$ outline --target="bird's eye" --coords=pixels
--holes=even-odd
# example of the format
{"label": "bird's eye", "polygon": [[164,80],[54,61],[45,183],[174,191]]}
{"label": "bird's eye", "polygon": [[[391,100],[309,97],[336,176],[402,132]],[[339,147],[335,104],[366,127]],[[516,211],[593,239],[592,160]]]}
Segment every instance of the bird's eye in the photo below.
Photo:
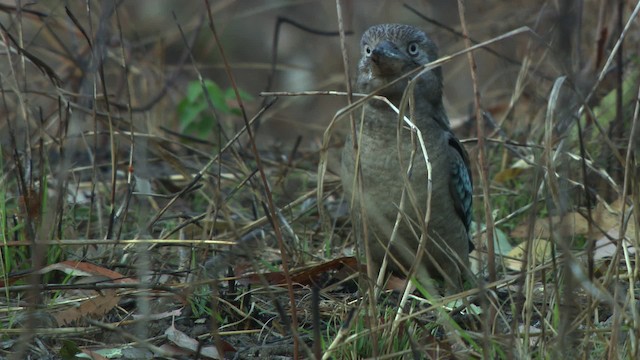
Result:
{"label": "bird's eye", "polygon": [[409,55],[414,56],[418,55],[419,51],[418,49],[418,45],[415,43],[410,43],[407,48],[407,51]]}
{"label": "bird's eye", "polygon": [[363,50],[364,48],[364,52],[367,56],[372,54],[372,49],[370,45],[366,44],[365,43]]}

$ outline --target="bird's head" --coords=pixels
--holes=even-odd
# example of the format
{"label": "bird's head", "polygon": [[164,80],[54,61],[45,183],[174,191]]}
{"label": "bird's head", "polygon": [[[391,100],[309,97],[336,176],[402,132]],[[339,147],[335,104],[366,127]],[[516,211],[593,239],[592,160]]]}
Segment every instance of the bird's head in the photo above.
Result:
{"label": "bird's head", "polygon": [[[361,58],[359,62],[356,87],[359,92],[370,93],[383,87],[404,74],[421,66],[437,59],[437,47],[424,31],[410,25],[396,24],[381,24],[370,27],[363,35],[361,41]],[[414,91],[416,98],[422,98],[433,104],[441,104],[442,90],[442,74],[440,68],[436,68],[421,76]],[[387,97],[394,103],[398,103],[410,78],[407,78],[381,90],[377,94]]]}

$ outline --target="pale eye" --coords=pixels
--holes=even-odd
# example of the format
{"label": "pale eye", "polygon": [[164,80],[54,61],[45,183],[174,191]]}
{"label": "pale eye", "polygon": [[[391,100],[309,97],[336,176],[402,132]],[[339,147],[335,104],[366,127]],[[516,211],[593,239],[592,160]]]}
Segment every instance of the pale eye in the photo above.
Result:
{"label": "pale eye", "polygon": [[407,51],[409,55],[414,56],[418,55],[419,51],[418,46],[416,43],[410,43],[407,48]]}
{"label": "pale eye", "polygon": [[364,52],[367,56],[371,55],[372,51],[372,49],[370,45],[366,44],[365,43],[363,50],[364,48]]}

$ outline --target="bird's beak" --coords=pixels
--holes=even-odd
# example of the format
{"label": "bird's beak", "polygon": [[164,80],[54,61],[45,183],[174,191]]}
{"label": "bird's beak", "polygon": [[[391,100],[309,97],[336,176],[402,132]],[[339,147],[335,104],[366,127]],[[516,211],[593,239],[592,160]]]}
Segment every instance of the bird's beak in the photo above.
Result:
{"label": "bird's beak", "polygon": [[397,74],[401,72],[406,60],[404,56],[392,42],[384,40],[378,43],[371,53],[371,61],[375,64],[378,71],[376,71],[383,75],[388,74]]}

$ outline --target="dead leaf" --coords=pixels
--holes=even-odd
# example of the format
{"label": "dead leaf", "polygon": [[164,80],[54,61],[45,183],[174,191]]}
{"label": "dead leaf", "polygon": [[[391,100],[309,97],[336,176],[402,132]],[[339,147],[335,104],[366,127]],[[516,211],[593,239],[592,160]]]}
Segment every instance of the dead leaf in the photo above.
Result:
{"label": "dead leaf", "polygon": [[[580,235],[584,236],[588,239],[595,240],[600,238],[605,234],[598,229],[602,229],[607,232],[611,230],[619,231],[621,217],[622,201],[618,199],[610,205],[600,203],[595,207],[591,213],[593,220],[592,232],[589,234],[589,222],[583,215],[577,212],[568,213],[562,220],[557,216],[551,217],[551,224],[555,230],[563,231],[563,235]],[[549,230],[549,218],[536,219],[533,235],[536,238],[550,238],[551,234]],[[515,238],[527,238],[529,226],[525,221],[519,225],[511,232],[511,236]],[[625,236],[633,240],[635,239],[635,224],[632,218],[628,223],[625,234]],[[628,213],[629,209],[627,206],[626,210]]]}
{"label": "dead leaf", "polygon": [[[118,304],[121,297],[117,293],[116,289],[103,289],[99,290],[85,289],[72,289],[61,294],[67,301],[72,300],[73,304],[80,304],[75,306],[69,306],[63,310],[56,312],[52,314],[59,326],[62,326],[74,323],[86,317],[93,318],[101,318]],[[65,273],[80,278],[74,283],[81,284],[95,284],[97,288],[101,283],[135,283],[136,281],[117,272],[91,263],[78,261],[65,261],[47,266],[41,269],[39,273],[44,274],[56,270],[61,271]]]}
{"label": "dead leaf", "polygon": [[[528,162],[522,159],[519,159],[510,167],[501,171],[494,176],[494,181],[498,183],[504,183],[514,179],[526,170],[532,167]],[[529,161],[533,161],[532,157]]]}
{"label": "dead leaf", "polygon": [[193,353],[199,351],[200,357],[204,357],[212,359],[221,359],[223,358],[218,351],[214,346],[204,346],[200,347],[198,341],[190,337],[186,334],[182,332],[175,328],[173,324],[168,328],[164,332],[168,339],[180,348],[188,350]]}
{"label": "dead leaf", "polygon": [[[570,212],[562,219],[558,216],[551,217],[551,225],[555,231],[563,231],[563,234],[580,235],[588,235],[588,221],[578,212]],[[545,238],[547,239],[551,237],[551,233],[549,230],[549,219],[547,218],[536,219],[534,227],[533,236],[535,238]],[[529,227],[528,223],[521,223],[509,234],[514,238],[527,238],[528,236]]]}
{"label": "dead leaf", "polygon": [[[617,229],[610,229],[607,234],[609,237],[603,236],[596,241],[594,255],[594,260],[601,260],[607,258],[613,257],[617,250],[617,244],[611,241],[608,237],[615,238],[613,239],[619,238],[619,234]],[[635,254],[635,249],[629,241],[623,240],[622,246],[626,246],[630,254]]]}
{"label": "dead leaf", "polygon": [[[608,232],[614,229],[618,234],[620,230],[622,204],[622,199],[618,199],[610,205],[599,203],[592,213],[593,218],[598,227]],[[625,234],[623,235],[633,240],[635,239],[635,223],[632,217],[627,225]],[[600,238],[604,233],[594,229],[594,233],[593,238]],[[627,205],[624,212],[628,213],[629,209]]]}
{"label": "dead leaf", "polygon": [[59,326],[62,326],[73,323],[85,317],[98,318],[102,317],[117,305],[120,299],[120,296],[118,296],[115,289],[106,289],[99,292],[98,291],[90,290],[87,292],[93,294],[84,299],[83,299],[79,306],[75,307],[71,307],[53,314]]}
{"label": "dead leaf", "polygon": [[47,266],[42,269],[37,273],[44,274],[54,270],[58,270],[73,276],[103,276],[117,283],[133,283],[137,282],[133,278],[127,277],[117,272],[91,263],[78,261],[63,261],[58,263]]}
{"label": "dead leaf", "polygon": [[[533,260],[530,255],[529,259],[531,259],[535,262],[533,264],[531,260],[527,261],[529,266],[535,266],[550,261],[552,257],[552,247],[553,245],[550,241],[541,239],[534,239],[531,249],[534,255]],[[526,254],[527,242],[523,242],[512,249],[504,260],[504,265],[509,269],[513,271],[521,271],[522,269]]]}
{"label": "dead leaf", "polygon": [[[291,272],[291,280],[293,284],[309,285],[316,283],[320,276],[330,272],[335,272],[334,275],[338,276],[344,272],[351,273],[357,271],[358,265],[357,259],[353,257],[342,257],[307,268],[294,271]],[[279,285],[284,284],[286,278],[283,272],[270,272],[258,274],[254,273],[244,275],[240,281],[241,282],[252,284],[262,284],[264,279],[271,285]]]}

